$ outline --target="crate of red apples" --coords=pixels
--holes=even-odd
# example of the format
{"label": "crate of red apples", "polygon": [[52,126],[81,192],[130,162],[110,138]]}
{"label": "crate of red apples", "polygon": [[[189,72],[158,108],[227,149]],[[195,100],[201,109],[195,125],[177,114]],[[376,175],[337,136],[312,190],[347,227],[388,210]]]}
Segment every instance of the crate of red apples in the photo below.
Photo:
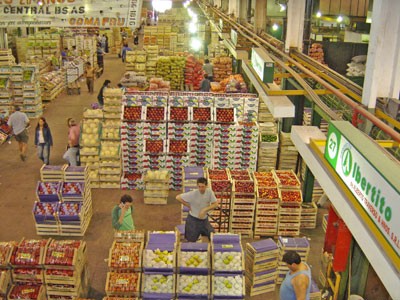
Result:
{"label": "crate of red apples", "polygon": [[247,170],[237,170],[231,169],[230,171],[229,169],[230,177],[234,180],[246,180],[244,181],[252,180],[251,175],[250,177],[250,172]]}
{"label": "crate of red apples", "polygon": [[35,283],[39,283],[39,284],[44,282],[44,270],[40,268],[30,268],[23,267],[19,268],[13,268],[12,271],[12,277],[13,283],[23,283],[28,282]]}
{"label": "crate of red apples", "polygon": [[128,273],[108,272],[107,275],[105,290],[107,296],[112,296],[129,297],[138,296],[140,289],[140,283],[141,273]]}
{"label": "crate of red apples", "polygon": [[215,194],[228,193],[232,192],[231,191],[232,185],[231,181],[227,180],[209,180],[211,189]]}
{"label": "crate of red apples", "polygon": [[168,109],[168,121],[177,122],[186,122],[191,120],[192,114],[192,108],[190,107],[183,107],[169,106]]}
{"label": "crate of red apples", "polygon": [[279,188],[292,189],[300,189],[301,185],[299,180],[295,174],[292,170],[272,170],[272,174],[273,173]]}
{"label": "crate of red apples", "polygon": [[161,139],[147,139],[145,140],[144,149],[145,147],[144,152],[147,153],[164,153],[166,148],[166,141]]}
{"label": "crate of red apples", "polygon": [[14,241],[10,241],[12,242],[0,242],[0,269],[7,269],[9,266],[10,261],[12,253],[13,253],[15,248],[17,247],[17,243]]}
{"label": "crate of red apples", "polygon": [[74,270],[81,271],[83,267],[86,262],[86,242],[78,240],[51,240],[46,250],[45,258],[44,263],[46,269],[57,269]]}
{"label": "crate of red apples", "polygon": [[144,114],[141,106],[125,106],[124,109],[123,120],[126,121],[141,121],[143,118],[144,120]]}
{"label": "crate of red apples", "polygon": [[158,122],[166,121],[166,107],[160,107],[146,106],[148,107],[144,107],[145,111],[146,118],[144,119],[147,121],[160,121]]}
{"label": "crate of red apples", "polygon": [[220,123],[236,123],[237,121],[235,108],[231,107],[232,108],[224,108],[216,107],[214,110],[215,115],[214,118],[215,122]]}
{"label": "crate of red apples", "polygon": [[212,107],[193,107],[192,116],[192,121],[195,122],[213,122],[213,118],[214,116]]}
{"label": "crate of red apples", "polygon": [[167,151],[168,153],[179,154],[187,154],[190,152],[188,140],[184,139],[168,139],[167,142]]}
{"label": "crate of red apples", "polygon": [[32,212],[36,223],[39,224],[53,224],[57,223],[57,213],[59,209],[60,203],[58,202],[41,202],[35,201]]}
{"label": "crate of red apples", "polygon": [[279,192],[277,188],[275,187],[270,187],[260,186],[262,187],[257,187],[257,196],[259,200],[274,202],[280,201],[279,200]]}
{"label": "crate of red apples", "polygon": [[207,169],[206,172],[207,178],[211,180],[225,180],[230,181],[232,178],[230,176],[228,169]]}
{"label": "crate of red apples", "polygon": [[63,201],[82,201],[84,197],[85,189],[85,183],[83,182],[64,182],[63,181],[62,186],[61,194]]}
{"label": "crate of red apples", "polygon": [[131,270],[140,271],[141,269],[141,255],[143,248],[143,243],[139,242],[134,242],[130,241],[120,242],[114,241],[111,248],[109,253],[108,266],[112,272],[113,271]]}
{"label": "crate of red apples", "polygon": [[78,222],[78,223],[82,221],[82,217],[81,213],[82,209],[82,203],[76,202],[62,202],[64,203],[60,203],[57,215],[59,220],[61,223]]}
{"label": "crate of red apples", "polygon": [[255,192],[254,181],[250,180],[245,181],[243,180],[234,180],[233,182],[233,186],[232,191],[236,194],[245,194],[253,197],[255,196]]}
{"label": "crate of red apples", "polygon": [[28,283],[26,284],[17,284],[12,286],[8,294],[7,299],[16,299],[37,300],[46,300],[46,294],[45,289],[43,285],[37,284]]}
{"label": "crate of red apples", "polygon": [[38,181],[36,187],[36,195],[38,200],[42,202],[58,202],[60,199],[61,182],[46,182]]}
{"label": "crate of red apples", "polygon": [[290,205],[301,206],[299,205],[303,202],[301,190],[287,189],[279,189],[280,197],[281,202],[285,204]]}
{"label": "crate of red apples", "polygon": [[39,240],[29,239],[22,239],[18,246],[14,250],[11,257],[10,262],[13,267],[41,267],[43,263],[44,258],[45,250],[50,240],[44,239]]}
{"label": "crate of red apples", "polygon": [[277,184],[274,176],[272,172],[254,172],[253,174],[254,176],[255,182],[258,187],[267,187],[271,188],[273,187],[277,187]]}

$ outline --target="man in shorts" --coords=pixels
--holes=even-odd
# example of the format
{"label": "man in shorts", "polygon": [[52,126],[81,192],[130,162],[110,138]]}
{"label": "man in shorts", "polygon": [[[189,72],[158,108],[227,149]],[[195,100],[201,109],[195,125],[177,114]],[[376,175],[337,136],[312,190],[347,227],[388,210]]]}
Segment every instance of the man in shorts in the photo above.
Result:
{"label": "man in shorts", "polygon": [[186,220],[185,229],[185,237],[187,241],[192,242],[196,242],[200,235],[207,236],[210,240],[210,235],[214,230],[210,223],[208,219],[208,212],[218,207],[218,203],[216,198],[212,190],[207,187],[207,179],[203,177],[197,179],[197,185],[198,189],[185,193],[181,194],[176,197],[177,201],[188,207],[190,210],[189,214]]}
{"label": "man in shorts", "polygon": [[21,161],[25,161],[26,157],[27,145],[29,137],[28,135],[27,128],[29,125],[29,120],[26,114],[20,111],[20,107],[19,106],[15,106],[15,110],[10,116],[8,120],[8,126],[10,126],[17,142],[18,142],[20,154]]}

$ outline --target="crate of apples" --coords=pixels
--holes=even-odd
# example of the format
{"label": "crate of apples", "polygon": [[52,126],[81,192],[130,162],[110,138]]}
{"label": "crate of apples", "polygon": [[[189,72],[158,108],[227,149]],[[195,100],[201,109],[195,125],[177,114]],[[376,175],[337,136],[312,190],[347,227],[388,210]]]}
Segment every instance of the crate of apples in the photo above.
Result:
{"label": "crate of apples", "polygon": [[138,121],[142,120],[142,107],[138,106],[125,106],[124,109],[123,119],[127,121]]}
{"label": "crate of apples", "polygon": [[84,193],[84,183],[82,182],[63,182],[62,187],[62,197],[69,197],[67,198],[74,197],[81,198]]}
{"label": "crate of apples", "polygon": [[56,211],[57,213],[59,207],[59,203],[57,202],[41,202],[35,201],[33,209],[33,213],[36,223],[46,223],[47,221],[54,222],[56,221]]}
{"label": "crate of apples", "polygon": [[64,202],[60,204],[58,212],[58,217],[61,222],[70,221],[80,221],[81,219],[80,214],[82,206],[82,204],[77,202]]}
{"label": "crate of apples", "polygon": [[45,293],[44,286],[40,285],[30,284],[20,284],[16,285],[13,285],[10,290],[8,294],[7,299],[18,299],[37,300],[42,300],[46,299],[46,295]]}
{"label": "crate of apples", "polygon": [[136,296],[139,294],[140,278],[140,273],[126,273],[108,272],[107,277],[105,291],[108,296]]}
{"label": "crate of apples", "polygon": [[159,294],[173,294],[174,292],[174,288],[175,284],[174,279],[174,275],[165,273],[163,274],[148,274],[144,273],[143,285],[142,292],[142,296],[144,293]]}
{"label": "crate of apples", "polygon": [[8,264],[10,261],[11,256],[13,252],[17,245],[17,243],[13,241],[9,242],[0,242],[0,267],[3,268],[8,268]]}
{"label": "crate of apples", "polygon": [[192,116],[193,121],[198,122],[211,122],[212,120],[212,111],[211,107],[193,107],[193,118]]}
{"label": "crate of apples", "polygon": [[168,142],[167,148],[167,152],[172,153],[189,153],[189,145],[188,141],[184,139],[180,140],[174,139],[169,139]]}
{"label": "crate of apples", "polygon": [[215,107],[215,121],[221,123],[233,123],[236,121],[235,118],[235,109],[233,108],[221,108],[217,107],[216,109]]}
{"label": "crate of apples", "polygon": [[85,248],[85,242],[77,240],[52,240],[47,248],[44,264],[49,267],[52,266],[73,266],[80,262],[83,258],[83,252]]}
{"label": "crate of apples", "polygon": [[59,182],[44,182],[38,181],[36,188],[36,194],[39,201],[44,202],[58,202],[60,198],[60,189],[61,183]]}
{"label": "crate of apples", "polygon": [[231,179],[226,169],[207,169],[208,179],[213,180],[229,180]]}
{"label": "crate of apples", "polygon": [[175,251],[161,250],[158,248],[153,250],[151,249],[145,249],[143,253],[143,267],[146,269],[173,269],[175,264]]}
{"label": "crate of apples", "polygon": [[44,278],[43,273],[43,269],[37,268],[33,268],[30,267],[26,268],[13,268],[12,271],[12,278],[14,283],[19,282],[28,282],[26,281],[38,283],[43,283]]}
{"label": "crate of apples", "polygon": [[300,190],[282,190],[281,188],[280,192],[281,196],[281,200],[283,203],[290,204],[297,204],[295,205],[302,203],[302,195]]}
{"label": "crate of apples", "polygon": [[277,188],[271,187],[273,188],[267,187],[258,187],[257,192],[258,199],[263,200],[278,200],[279,198],[279,193]]}
{"label": "crate of apples", "polygon": [[109,268],[112,270],[128,269],[140,271],[141,265],[141,261],[142,243],[134,242],[118,242],[114,241],[112,246],[110,250],[108,264]]}
{"label": "crate of apples", "polygon": [[231,188],[231,182],[228,180],[210,180],[210,184],[212,191],[216,192],[217,193],[226,192],[230,192]]}
{"label": "crate of apples", "polygon": [[279,187],[283,188],[292,189],[299,189],[301,185],[299,180],[293,171],[289,170],[274,170],[273,172],[277,182],[278,182]]}
{"label": "crate of apples", "polygon": [[169,111],[168,120],[171,121],[188,121],[190,120],[189,107],[169,107]]}
{"label": "crate of apples", "polygon": [[255,191],[254,186],[254,182],[252,181],[243,181],[235,180],[234,183],[234,192],[240,194],[254,194]]}
{"label": "crate of apples", "polygon": [[155,140],[147,139],[145,142],[145,152],[150,153],[163,153],[164,151],[164,140]]}
{"label": "crate of apples", "polygon": [[49,241],[44,239],[42,240],[29,240],[23,239],[19,244],[14,250],[10,261],[12,266],[24,266],[37,267],[41,265],[43,261],[45,247],[46,247]]}
{"label": "crate of apples", "polygon": [[146,121],[162,121],[166,120],[166,108],[164,107],[153,107],[150,106],[146,107]]}

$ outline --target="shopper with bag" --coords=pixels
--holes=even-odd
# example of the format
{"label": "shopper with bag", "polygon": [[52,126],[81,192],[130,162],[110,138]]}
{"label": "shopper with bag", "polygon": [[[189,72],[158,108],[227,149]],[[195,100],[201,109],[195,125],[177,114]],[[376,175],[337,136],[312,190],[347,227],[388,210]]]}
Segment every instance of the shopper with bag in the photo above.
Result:
{"label": "shopper with bag", "polygon": [[50,129],[44,117],[40,117],[40,118],[36,127],[35,132],[35,145],[37,149],[38,156],[47,166],[49,163],[50,151],[50,147],[54,146],[53,145],[53,141]]}
{"label": "shopper with bag", "polygon": [[27,145],[29,138],[27,129],[30,123],[28,118],[26,114],[20,111],[21,110],[19,106],[15,106],[14,111],[10,116],[7,123],[11,129],[19,146],[20,157],[23,162],[26,159]]}
{"label": "shopper with bag", "polygon": [[67,151],[64,153],[63,158],[68,162],[70,166],[76,166],[78,165],[79,145],[80,128],[79,126],[73,118],[68,118],[67,123],[69,128],[68,133],[68,140]]}

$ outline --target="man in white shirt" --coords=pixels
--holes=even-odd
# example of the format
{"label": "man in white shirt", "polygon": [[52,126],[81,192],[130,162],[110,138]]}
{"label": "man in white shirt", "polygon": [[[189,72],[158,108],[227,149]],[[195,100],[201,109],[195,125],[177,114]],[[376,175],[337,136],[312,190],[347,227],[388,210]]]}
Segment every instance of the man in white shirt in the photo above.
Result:
{"label": "man in white shirt", "polygon": [[185,193],[181,194],[176,197],[177,201],[178,201],[190,209],[189,214],[186,220],[185,229],[185,238],[190,242],[196,242],[200,235],[206,236],[210,239],[210,235],[214,230],[210,223],[208,219],[208,212],[218,207],[218,203],[216,198],[212,190],[207,187],[207,179],[202,177],[197,179],[197,185],[198,189]]}
{"label": "man in white shirt", "polygon": [[21,161],[25,161],[26,157],[27,145],[29,137],[28,135],[27,128],[29,125],[29,119],[26,114],[20,111],[20,107],[19,106],[15,106],[15,110],[10,116],[8,120],[8,124],[11,128],[17,142],[18,142],[20,154]]}

